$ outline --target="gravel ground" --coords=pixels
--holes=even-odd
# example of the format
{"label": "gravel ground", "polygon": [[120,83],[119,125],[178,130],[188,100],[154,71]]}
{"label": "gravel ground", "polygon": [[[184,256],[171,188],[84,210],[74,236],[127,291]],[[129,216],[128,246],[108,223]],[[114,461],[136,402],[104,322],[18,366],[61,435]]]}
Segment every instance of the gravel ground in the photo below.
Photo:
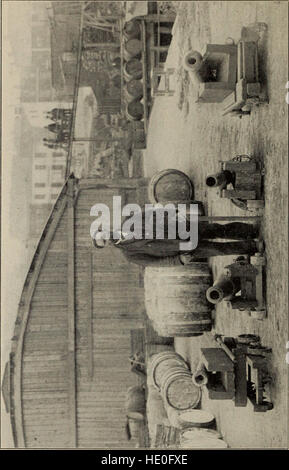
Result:
{"label": "gravel ground", "polygon": [[[191,178],[195,187],[195,198],[204,201],[208,214],[221,215],[244,215],[244,212],[235,207],[227,200],[220,199],[214,189],[207,190],[204,183],[206,175],[219,170],[219,160],[227,160],[238,154],[249,154],[259,158],[264,164],[266,172],[264,180],[265,208],[262,224],[262,230],[266,246],[267,268],[266,272],[267,318],[263,321],[251,319],[245,312],[230,311],[227,306],[217,306],[215,328],[218,333],[235,336],[247,332],[260,334],[263,344],[273,348],[270,371],[274,381],[271,390],[274,409],[265,413],[254,413],[249,405],[245,408],[236,408],[232,401],[208,401],[204,395],[203,406],[213,411],[223,435],[231,448],[279,448],[288,446],[287,433],[288,413],[287,406],[288,370],[285,359],[288,336],[287,255],[288,200],[287,196],[288,176],[288,123],[285,85],[288,79],[288,8],[286,2],[213,2],[179,2],[177,19],[174,28],[174,34],[168,57],[168,64],[176,69],[173,84],[176,90],[173,97],[156,97],[150,120],[147,151],[144,156],[145,173],[150,176],[156,171],[166,168],[176,168],[186,172]],[[259,45],[260,75],[264,92],[268,95],[269,103],[253,109],[252,114],[241,119],[221,115],[222,106],[218,104],[196,104],[196,91],[182,67],[182,55],[191,47],[202,52],[207,43],[223,44],[228,36],[237,41],[240,37],[242,27],[250,25],[251,31],[259,31]],[[197,338],[178,338],[175,342],[176,349],[190,361],[193,370],[198,360],[199,348],[211,343],[210,334]],[[211,258],[213,273],[216,277],[223,267],[232,261],[232,257]]]}

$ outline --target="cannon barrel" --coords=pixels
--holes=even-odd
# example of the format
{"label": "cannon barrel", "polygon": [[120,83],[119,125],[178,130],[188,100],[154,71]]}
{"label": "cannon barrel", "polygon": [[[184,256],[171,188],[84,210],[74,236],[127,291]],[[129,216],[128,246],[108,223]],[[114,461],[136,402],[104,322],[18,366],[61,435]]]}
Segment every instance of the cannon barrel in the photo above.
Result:
{"label": "cannon barrel", "polygon": [[210,187],[217,187],[222,185],[231,183],[233,180],[233,176],[231,172],[227,170],[211,175],[206,176],[206,185]]}
{"label": "cannon barrel", "polygon": [[212,287],[207,288],[206,294],[207,300],[211,303],[216,304],[220,302],[225,299],[229,299],[240,290],[240,278],[231,278],[226,275],[221,275],[217,280]]}
{"label": "cannon barrel", "polygon": [[205,367],[204,364],[200,363],[199,363],[196,370],[193,374],[192,376],[192,380],[195,385],[199,387],[201,387],[207,384],[208,382],[208,375]]}

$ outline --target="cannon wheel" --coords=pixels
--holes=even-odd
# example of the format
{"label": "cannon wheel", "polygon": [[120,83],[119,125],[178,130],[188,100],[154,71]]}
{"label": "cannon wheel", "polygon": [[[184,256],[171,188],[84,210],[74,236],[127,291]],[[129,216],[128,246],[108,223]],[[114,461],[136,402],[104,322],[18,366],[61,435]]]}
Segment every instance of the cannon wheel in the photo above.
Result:
{"label": "cannon wheel", "polygon": [[[231,200],[234,205],[243,210],[254,212],[254,209],[249,207],[248,206],[247,200],[236,198],[232,198]],[[231,160],[241,162],[246,161],[250,161],[255,160],[257,163],[257,160],[253,157],[250,156],[246,154],[241,154],[236,156]],[[233,186],[234,188],[234,183]]]}

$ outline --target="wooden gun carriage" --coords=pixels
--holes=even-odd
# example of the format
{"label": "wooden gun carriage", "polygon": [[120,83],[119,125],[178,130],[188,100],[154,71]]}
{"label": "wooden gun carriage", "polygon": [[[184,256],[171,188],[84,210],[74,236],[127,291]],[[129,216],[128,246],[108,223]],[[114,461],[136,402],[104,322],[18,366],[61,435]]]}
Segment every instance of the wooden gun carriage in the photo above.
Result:
{"label": "wooden gun carriage", "polygon": [[236,338],[217,335],[214,338],[219,347],[213,348],[201,348],[201,362],[207,375],[208,379],[206,386],[209,398],[218,400],[233,399],[236,407],[245,407],[249,401],[252,405],[255,412],[264,412],[272,409],[273,405],[268,396],[270,393],[268,387],[271,381],[268,369],[268,359],[272,349],[262,346],[259,336],[246,334],[240,335]]}

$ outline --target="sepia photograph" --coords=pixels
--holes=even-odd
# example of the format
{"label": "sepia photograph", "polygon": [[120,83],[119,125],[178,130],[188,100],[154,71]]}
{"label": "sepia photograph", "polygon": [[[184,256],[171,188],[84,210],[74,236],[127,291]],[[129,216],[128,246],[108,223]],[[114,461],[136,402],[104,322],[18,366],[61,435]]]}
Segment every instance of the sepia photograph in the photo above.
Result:
{"label": "sepia photograph", "polygon": [[[103,450],[104,464],[124,463],[130,467],[137,463],[131,452],[156,450],[178,460],[183,452],[193,462],[193,450],[289,449],[288,417],[289,338],[288,329],[288,106],[289,102],[288,45],[288,1],[90,1],[2,0],[2,4],[1,281],[1,450],[34,449],[82,449]],[[114,461],[114,451],[124,451],[125,461]]]}

